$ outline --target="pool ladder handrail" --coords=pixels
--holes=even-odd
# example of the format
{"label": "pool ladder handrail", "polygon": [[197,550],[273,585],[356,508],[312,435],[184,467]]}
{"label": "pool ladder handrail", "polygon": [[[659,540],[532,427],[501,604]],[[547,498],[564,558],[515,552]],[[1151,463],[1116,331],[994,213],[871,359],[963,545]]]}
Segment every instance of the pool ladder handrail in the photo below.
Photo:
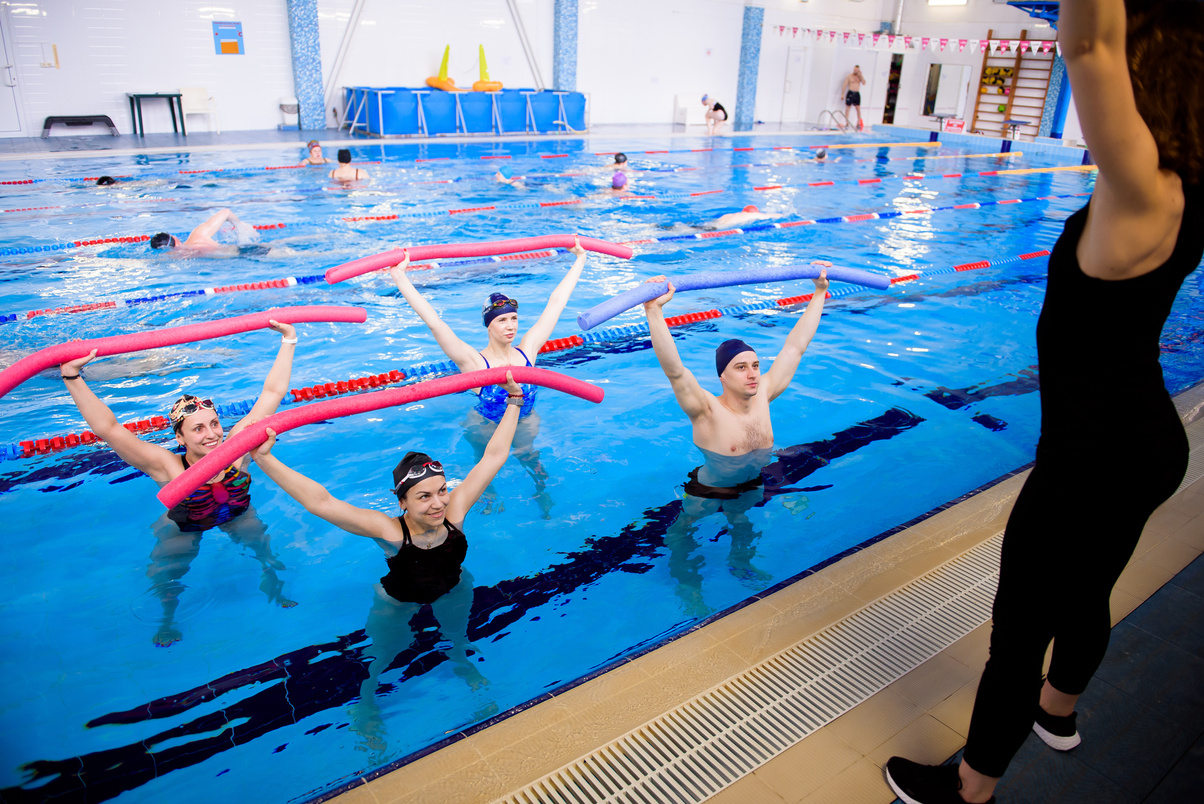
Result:
{"label": "pool ladder handrail", "polygon": [[[819,114],[816,126],[822,130],[824,115],[829,115],[832,119],[832,125],[837,128],[843,133],[852,128],[851,124],[844,112],[839,110],[825,110]],[[842,125],[838,120],[837,114],[845,121]]]}

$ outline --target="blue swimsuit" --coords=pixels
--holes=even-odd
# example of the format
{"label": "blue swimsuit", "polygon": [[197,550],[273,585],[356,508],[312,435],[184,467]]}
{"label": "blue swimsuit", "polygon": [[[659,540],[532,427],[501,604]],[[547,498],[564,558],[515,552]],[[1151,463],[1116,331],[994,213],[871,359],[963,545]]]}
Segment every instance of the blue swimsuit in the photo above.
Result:
{"label": "blue swimsuit", "polygon": [[[500,421],[504,414],[507,405],[508,393],[503,385],[490,385],[480,388],[479,397],[475,410],[484,417],[496,423]],[[524,400],[520,410],[520,418],[525,417],[532,411],[535,403],[538,386],[525,383],[522,387]],[[523,351],[515,347],[517,351],[523,356],[527,367],[531,367],[532,363]],[[491,367],[487,358],[482,354],[487,369]]]}

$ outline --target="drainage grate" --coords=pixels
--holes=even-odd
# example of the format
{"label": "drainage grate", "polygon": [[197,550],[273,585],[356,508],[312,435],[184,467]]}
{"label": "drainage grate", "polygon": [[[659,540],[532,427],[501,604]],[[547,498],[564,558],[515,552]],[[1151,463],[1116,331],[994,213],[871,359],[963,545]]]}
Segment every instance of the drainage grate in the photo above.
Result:
{"label": "drainage grate", "polygon": [[612,802],[702,802],[895,681],[989,619],[996,584],[1002,533],[928,574],[798,644],[499,801],[503,804],[608,804]]}
{"label": "drainage grate", "polygon": [[1189,459],[1189,463],[1185,477],[1176,492],[1177,494],[1190,485],[1204,476],[1204,418],[1202,418],[1187,428],[1187,433],[1191,451]]}

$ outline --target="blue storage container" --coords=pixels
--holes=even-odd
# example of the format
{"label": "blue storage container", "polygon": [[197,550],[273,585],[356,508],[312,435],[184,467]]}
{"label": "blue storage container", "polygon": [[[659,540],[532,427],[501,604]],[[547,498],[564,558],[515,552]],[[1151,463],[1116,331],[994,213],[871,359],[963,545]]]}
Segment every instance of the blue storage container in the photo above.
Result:
{"label": "blue storage container", "polygon": [[455,96],[459,99],[463,129],[467,133],[492,133],[494,129],[493,122],[493,97],[492,93],[472,92],[470,93],[459,93]]}

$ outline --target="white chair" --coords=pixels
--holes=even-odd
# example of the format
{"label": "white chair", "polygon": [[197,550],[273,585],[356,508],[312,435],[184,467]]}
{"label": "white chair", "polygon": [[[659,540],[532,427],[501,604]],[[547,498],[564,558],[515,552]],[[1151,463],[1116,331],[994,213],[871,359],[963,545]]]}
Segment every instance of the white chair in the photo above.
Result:
{"label": "white chair", "polygon": [[217,117],[216,100],[208,92],[206,88],[200,87],[186,87],[180,89],[183,115],[196,114],[209,115],[208,123],[210,132],[221,133]]}

